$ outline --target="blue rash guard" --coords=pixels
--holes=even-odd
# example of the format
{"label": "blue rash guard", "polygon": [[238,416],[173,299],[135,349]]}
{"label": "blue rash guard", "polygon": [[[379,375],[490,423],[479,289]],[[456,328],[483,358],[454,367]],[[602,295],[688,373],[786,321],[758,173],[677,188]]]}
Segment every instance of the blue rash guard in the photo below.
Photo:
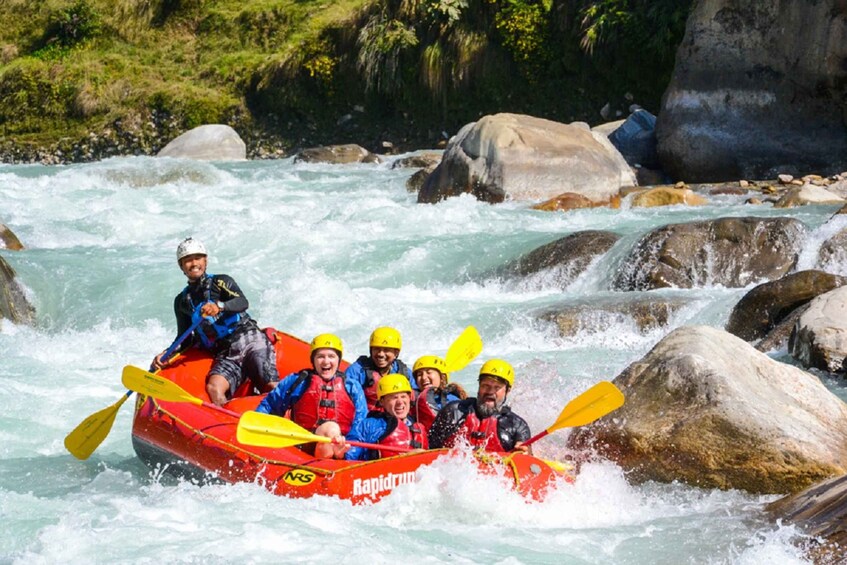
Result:
{"label": "blue rash guard", "polygon": [[[371,358],[363,355],[354,362],[349,365],[345,372],[345,376],[349,379],[355,380],[364,388],[369,376],[369,372],[377,370]],[[404,375],[412,382],[413,380],[411,371],[400,359],[395,359],[390,368],[387,374],[400,374]],[[417,385],[412,384],[413,388]]]}

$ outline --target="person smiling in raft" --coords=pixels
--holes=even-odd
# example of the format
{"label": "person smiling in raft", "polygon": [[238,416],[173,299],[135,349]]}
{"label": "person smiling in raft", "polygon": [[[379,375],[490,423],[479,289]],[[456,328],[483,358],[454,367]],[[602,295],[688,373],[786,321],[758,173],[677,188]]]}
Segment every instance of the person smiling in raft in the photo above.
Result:
{"label": "person smiling in raft", "polygon": [[479,384],[476,398],[469,398],[447,404],[439,413],[429,431],[429,443],[431,448],[452,447],[463,441],[478,449],[494,452],[520,451],[530,453],[530,447],[521,445],[532,436],[527,422],[515,413],[505,404],[507,395],[514,382],[514,369],[508,362],[500,359],[491,359],[481,366],[478,380]]}

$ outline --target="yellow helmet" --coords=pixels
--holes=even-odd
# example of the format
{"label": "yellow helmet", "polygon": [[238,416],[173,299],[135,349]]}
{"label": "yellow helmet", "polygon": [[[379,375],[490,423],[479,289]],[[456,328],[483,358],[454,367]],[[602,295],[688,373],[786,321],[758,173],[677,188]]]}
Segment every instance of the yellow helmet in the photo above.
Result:
{"label": "yellow helmet", "polygon": [[511,364],[501,359],[491,359],[484,363],[480,370],[479,376],[480,380],[484,376],[492,376],[497,377],[505,381],[511,388],[514,382],[514,370]]}
{"label": "yellow helmet", "polygon": [[411,394],[412,389],[408,379],[404,375],[395,373],[384,376],[378,381],[377,388],[377,395],[379,400],[386,395],[401,392],[406,392]]}
{"label": "yellow helmet", "polygon": [[327,334],[321,334],[313,338],[310,344],[310,357],[314,354],[316,350],[324,348],[330,348],[336,350],[340,358],[343,352],[343,346],[340,338],[333,334],[325,333]]}
{"label": "yellow helmet", "polygon": [[390,327],[378,327],[371,333],[369,347],[381,347],[401,349],[402,345],[401,336],[399,331]]}
{"label": "yellow helmet", "polygon": [[432,355],[428,355],[418,358],[414,363],[412,371],[413,375],[420,369],[435,369],[442,375],[445,381],[447,381],[448,377],[446,373],[446,362],[440,357]]}

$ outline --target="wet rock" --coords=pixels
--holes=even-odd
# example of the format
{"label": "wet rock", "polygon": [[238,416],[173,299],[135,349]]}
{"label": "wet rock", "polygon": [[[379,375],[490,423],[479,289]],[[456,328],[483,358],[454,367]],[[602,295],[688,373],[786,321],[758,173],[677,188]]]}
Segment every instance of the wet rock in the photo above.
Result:
{"label": "wet rock", "polygon": [[391,167],[392,169],[407,168],[434,169],[441,160],[442,152],[425,152],[419,154],[411,155],[394,161]]}
{"label": "wet rock", "polygon": [[813,367],[834,373],[842,370],[847,356],[847,287],[841,287],[816,297],[810,303],[808,309],[797,321],[789,341],[789,353],[805,367]]}
{"label": "wet rock", "polygon": [[246,145],[235,130],[230,126],[218,124],[211,124],[197,127],[184,133],[166,145],[156,156],[161,157],[181,158],[208,161],[237,161],[246,160]]}
{"label": "wet rock", "polygon": [[542,201],[567,192],[576,193],[596,202],[606,202],[616,195],[621,187],[635,184],[635,177],[623,158],[604,135],[592,133],[585,124],[564,124],[529,116],[513,114],[495,114],[466,125],[450,141],[440,164],[427,179],[419,194],[418,202],[432,203],[448,197],[468,193],[483,201],[497,203],[508,199],[526,201]]}
{"label": "wet rock", "polygon": [[0,224],[0,243],[7,249],[16,251],[23,249],[23,246],[17,237],[8,227],[1,223]]}
{"label": "wet rock", "polygon": [[688,189],[681,189],[665,187],[658,187],[638,193],[634,196],[631,203],[632,207],[655,207],[673,205],[681,205],[698,206],[708,204],[708,200]]}
{"label": "wet rock", "polygon": [[743,287],[753,282],[777,279],[791,270],[796,263],[805,228],[801,222],[791,218],[748,218],[725,218],[681,224],[672,224],[653,230],[640,240],[624,261],[612,283],[612,288],[618,290],[645,290],[668,287],[691,288],[699,286],[719,284],[729,287]]}
{"label": "wet rock", "polygon": [[841,230],[822,244],[819,251],[818,264],[822,269],[831,270],[843,269],[847,264],[847,228]]}
{"label": "wet rock", "polygon": [[847,474],[815,484],[803,491],[778,500],[768,505],[765,510],[774,520],[798,526],[804,533],[813,538],[807,548],[807,555],[814,563],[829,564],[843,563],[847,545]]}
{"label": "wet rock", "polygon": [[711,189],[709,192],[710,195],[735,195],[740,196],[745,195],[749,192],[745,187],[737,186],[738,187],[730,186],[721,186]]}
{"label": "wet rock", "polygon": [[294,162],[320,163],[338,164],[361,163],[376,163],[380,161],[378,155],[371,153],[366,149],[356,144],[347,144],[343,145],[334,145],[311,148],[300,151],[296,156]]}
{"label": "wet rock", "polygon": [[779,279],[758,285],[746,294],[733,308],[726,326],[727,331],[747,341],[754,341],[762,338],[794,310],[820,295],[847,284],[847,278],[816,270],[806,270],[786,275]]}
{"label": "wet rock", "polygon": [[620,236],[611,232],[590,230],[574,233],[544,245],[522,256],[518,259],[505,267],[505,273],[524,277],[544,271],[549,271],[549,276],[556,281],[561,288],[565,288],[583,272],[595,258],[606,253],[618,240]]}
{"label": "wet rock", "polygon": [[596,301],[590,304],[571,304],[549,308],[538,314],[539,319],[555,323],[561,335],[567,337],[578,335],[589,335],[610,327],[633,326],[638,332],[643,334],[667,326],[672,315],[689,303],[682,300],[664,300],[657,298],[644,298],[646,299],[606,300]]}
{"label": "wet rock", "polygon": [[545,211],[565,211],[577,209],[601,207],[607,206],[611,208],[616,209],[620,207],[620,196],[613,196],[610,201],[604,202],[595,202],[582,195],[574,193],[564,193],[541,203],[532,206],[533,209]]}
{"label": "wet rock", "polygon": [[405,185],[407,191],[413,193],[419,192],[427,178],[434,170],[437,165],[431,165],[431,166],[417,171],[408,178]]}
{"label": "wet rock", "polygon": [[759,342],[755,344],[756,349],[763,352],[770,352],[787,348],[787,344],[796,322],[799,318],[808,308],[808,304],[805,304],[793,310],[774,326]]}
{"label": "wet rock", "polygon": [[28,301],[22,287],[16,278],[16,274],[14,270],[1,255],[0,258],[0,319],[7,319],[16,324],[35,325],[35,310]]}
{"label": "wet rock", "polygon": [[847,405],[824,386],[817,377],[793,366],[777,362],[737,337],[713,327],[688,326],[673,331],[653,348],[645,357],[631,365],[613,381],[627,397],[623,407],[600,420],[576,430],[567,442],[574,449],[594,448],[599,455],[619,463],[632,481],[679,481],[704,488],[741,489],[754,493],[794,493],[816,482],[847,472]]}

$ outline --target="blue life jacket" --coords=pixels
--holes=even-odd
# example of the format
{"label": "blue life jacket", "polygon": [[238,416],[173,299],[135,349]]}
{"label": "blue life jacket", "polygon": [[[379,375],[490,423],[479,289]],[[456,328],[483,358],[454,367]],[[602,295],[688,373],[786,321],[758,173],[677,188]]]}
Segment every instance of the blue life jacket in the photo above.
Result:
{"label": "blue life jacket", "polygon": [[[227,316],[220,315],[212,321],[205,321],[194,331],[199,337],[202,344],[206,349],[211,349],[217,340],[231,335],[237,328],[242,318],[241,313],[233,313]],[[192,322],[196,323],[199,319],[203,317],[200,312],[204,304],[211,302],[211,284],[206,281],[215,276],[206,272],[204,277],[205,293],[205,301],[195,306],[191,298],[188,285],[184,288],[183,293],[193,311],[192,316]]]}

